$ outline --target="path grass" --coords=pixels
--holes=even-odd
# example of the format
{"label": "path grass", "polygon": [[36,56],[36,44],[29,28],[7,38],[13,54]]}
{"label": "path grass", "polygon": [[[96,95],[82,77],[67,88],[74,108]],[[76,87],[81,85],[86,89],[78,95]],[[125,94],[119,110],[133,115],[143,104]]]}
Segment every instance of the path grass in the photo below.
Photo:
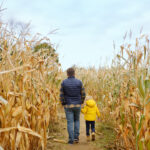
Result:
{"label": "path grass", "polygon": [[114,126],[112,122],[103,122],[101,123],[97,123],[96,128],[96,132],[97,132],[99,136],[97,137],[98,139],[94,142],[94,146],[95,145],[99,148],[101,149],[99,150],[113,150],[115,146],[116,131],[115,133],[114,129]]}

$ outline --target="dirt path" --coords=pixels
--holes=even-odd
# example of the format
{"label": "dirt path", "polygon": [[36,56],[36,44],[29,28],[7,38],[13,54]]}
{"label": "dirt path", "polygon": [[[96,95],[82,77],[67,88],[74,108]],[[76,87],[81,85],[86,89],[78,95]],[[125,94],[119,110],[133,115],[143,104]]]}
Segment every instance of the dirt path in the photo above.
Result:
{"label": "dirt path", "polygon": [[[59,143],[51,141],[48,141],[48,150],[101,150],[97,148],[96,148],[93,143],[92,141],[88,142],[86,140],[85,126],[85,122],[84,117],[81,113],[80,120],[80,137],[79,135],[80,140],[78,144],[74,144],[72,145]],[[64,129],[61,134],[62,136],[61,138],[58,136],[55,137],[58,139],[62,139],[67,141],[68,139],[68,135],[66,127],[67,127],[66,122],[66,120],[64,120],[65,123],[60,127],[63,129]],[[63,118],[65,119],[64,115]],[[98,138],[97,135],[96,138]]]}
{"label": "dirt path", "polygon": [[70,145],[66,145],[66,150],[99,150],[95,148],[91,143],[92,142],[87,142],[86,140],[85,125],[85,121],[83,116],[81,113],[80,122],[80,135],[79,139],[80,137],[80,142],[78,144]]}

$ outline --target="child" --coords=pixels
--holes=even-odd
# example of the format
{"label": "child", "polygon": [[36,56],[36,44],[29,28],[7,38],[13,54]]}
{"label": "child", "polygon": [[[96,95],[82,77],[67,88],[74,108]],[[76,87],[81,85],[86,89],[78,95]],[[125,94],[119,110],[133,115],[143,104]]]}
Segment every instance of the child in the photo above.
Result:
{"label": "child", "polygon": [[92,137],[92,141],[96,140],[95,139],[95,126],[96,114],[99,118],[100,117],[100,113],[96,104],[96,103],[91,96],[87,96],[86,99],[86,104],[83,108],[82,106],[81,112],[85,115],[84,116],[86,123],[86,131],[87,141],[91,140],[90,139],[90,132],[89,134],[90,127],[91,125]]}

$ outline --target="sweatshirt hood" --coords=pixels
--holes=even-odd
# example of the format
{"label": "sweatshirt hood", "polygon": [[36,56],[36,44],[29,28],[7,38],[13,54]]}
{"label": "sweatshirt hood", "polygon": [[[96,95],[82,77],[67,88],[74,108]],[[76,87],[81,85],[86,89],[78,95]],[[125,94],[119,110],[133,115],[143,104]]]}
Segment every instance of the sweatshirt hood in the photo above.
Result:
{"label": "sweatshirt hood", "polygon": [[86,101],[86,105],[90,107],[94,107],[96,104],[94,100],[92,99]]}

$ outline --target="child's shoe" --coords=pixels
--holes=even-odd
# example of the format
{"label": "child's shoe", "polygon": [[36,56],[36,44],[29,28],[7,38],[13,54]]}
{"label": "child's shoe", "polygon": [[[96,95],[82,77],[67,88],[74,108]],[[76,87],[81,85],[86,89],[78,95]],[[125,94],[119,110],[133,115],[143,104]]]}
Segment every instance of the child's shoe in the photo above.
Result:
{"label": "child's shoe", "polygon": [[95,141],[95,132],[92,132],[92,141]]}
{"label": "child's shoe", "polygon": [[91,141],[90,140],[90,136],[87,136],[87,142]]}
{"label": "child's shoe", "polygon": [[74,143],[79,143],[79,139],[74,139]]}

